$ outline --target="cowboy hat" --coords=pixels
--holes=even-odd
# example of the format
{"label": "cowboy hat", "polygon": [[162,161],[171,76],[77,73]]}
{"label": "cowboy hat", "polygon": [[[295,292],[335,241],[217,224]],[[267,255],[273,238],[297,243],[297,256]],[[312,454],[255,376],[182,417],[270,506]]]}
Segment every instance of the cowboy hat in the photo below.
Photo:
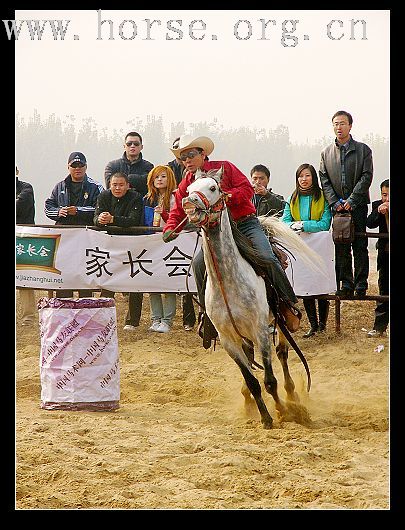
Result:
{"label": "cowboy hat", "polygon": [[211,154],[214,149],[214,144],[211,139],[205,136],[196,137],[196,138],[190,135],[182,135],[178,141],[178,145],[176,149],[170,149],[177,158],[179,158],[181,152],[187,149],[194,148],[200,148],[204,150],[207,156]]}

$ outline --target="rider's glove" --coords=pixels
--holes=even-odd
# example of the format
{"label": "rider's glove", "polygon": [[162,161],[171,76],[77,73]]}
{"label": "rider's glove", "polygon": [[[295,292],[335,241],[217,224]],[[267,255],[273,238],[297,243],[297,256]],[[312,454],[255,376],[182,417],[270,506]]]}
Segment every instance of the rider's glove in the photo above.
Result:
{"label": "rider's glove", "polygon": [[179,233],[178,233],[173,230],[167,230],[167,231],[163,233],[163,241],[166,243],[171,241],[178,237]]}

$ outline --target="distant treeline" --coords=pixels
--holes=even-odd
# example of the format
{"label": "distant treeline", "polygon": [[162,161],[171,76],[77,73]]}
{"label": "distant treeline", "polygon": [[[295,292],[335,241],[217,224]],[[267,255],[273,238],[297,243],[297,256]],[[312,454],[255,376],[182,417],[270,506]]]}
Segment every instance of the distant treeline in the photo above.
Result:
{"label": "distant treeline", "polygon": [[[260,163],[268,166],[271,172],[271,185],[274,191],[287,197],[294,189],[295,181],[295,171],[300,164],[306,162],[311,163],[318,170],[321,150],[333,141],[333,135],[325,136],[312,143],[297,144],[290,142],[288,127],[280,125],[275,129],[261,129],[244,126],[237,128],[226,129],[215,119],[211,122],[202,122],[190,124],[183,122],[171,123],[169,134],[165,129],[162,116],[147,116],[146,121],[136,118],[127,121],[122,129],[107,130],[107,128],[100,128],[93,118],[86,118],[78,128],[75,116],[67,116],[63,119],[53,115],[43,119],[35,110],[33,116],[27,120],[16,114],[16,162],[20,170],[20,178],[29,182],[34,186],[36,201],[36,223],[53,223],[43,215],[43,203],[55,184],[67,175],[67,158],[70,152],[77,150],[84,153],[88,162],[88,175],[104,184],[104,169],[108,161],[121,157],[124,151],[123,140],[126,133],[130,131],[137,131],[142,135],[144,148],[142,152],[144,157],[155,165],[164,164],[174,158],[169,148],[174,139],[182,134],[207,135],[214,141],[215,149],[211,156],[212,160],[228,160],[234,163],[248,176],[253,165]],[[356,137],[354,126],[352,133],[355,139],[367,143],[373,151],[374,169],[374,178],[371,190],[372,198],[378,198],[380,182],[389,177],[389,143],[388,139],[372,133],[363,138]]]}

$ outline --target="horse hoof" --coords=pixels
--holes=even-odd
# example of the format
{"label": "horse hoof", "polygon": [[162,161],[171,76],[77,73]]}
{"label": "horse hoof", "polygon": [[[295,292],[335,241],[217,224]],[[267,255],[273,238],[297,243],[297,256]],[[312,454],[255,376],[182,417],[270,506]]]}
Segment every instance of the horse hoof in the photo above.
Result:
{"label": "horse hoof", "polygon": [[263,428],[267,430],[272,429],[273,425],[273,421],[271,418],[269,422],[269,420],[262,421]]}

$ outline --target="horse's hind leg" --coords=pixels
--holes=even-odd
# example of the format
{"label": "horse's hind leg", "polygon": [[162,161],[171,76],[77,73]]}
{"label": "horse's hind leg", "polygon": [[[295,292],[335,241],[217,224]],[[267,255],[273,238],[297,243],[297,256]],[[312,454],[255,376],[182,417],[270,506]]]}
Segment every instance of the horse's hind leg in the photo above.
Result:
{"label": "horse's hind leg", "polygon": [[280,331],[279,336],[279,343],[276,349],[278,357],[281,363],[283,370],[285,383],[284,387],[287,393],[286,410],[282,418],[286,421],[294,421],[303,425],[309,426],[311,423],[311,419],[308,410],[300,402],[298,394],[295,391],[295,386],[292,378],[289,372],[288,365],[288,345],[285,337]]}
{"label": "horse's hind leg", "polygon": [[286,391],[288,399],[292,401],[299,401],[298,395],[295,391],[295,385],[293,380],[290,374],[288,364],[288,345],[287,341],[285,337],[279,329],[279,343],[276,348],[276,352],[282,366],[284,378],[284,387]]}
{"label": "horse's hind leg", "polygon": [[250,371],[240,359],[233,357],[235,361],[238,365],[241,371],[245,381],[248,390],[244,392],[242,388],[242,391],[245,396],[245,400],[248,392],[252,395],[255,401],[261,416],[261,422],[265,429],[271,429],[273,424],[273,420],[268,411],[261,394],[261,389],[259,381],[256,379]]}

